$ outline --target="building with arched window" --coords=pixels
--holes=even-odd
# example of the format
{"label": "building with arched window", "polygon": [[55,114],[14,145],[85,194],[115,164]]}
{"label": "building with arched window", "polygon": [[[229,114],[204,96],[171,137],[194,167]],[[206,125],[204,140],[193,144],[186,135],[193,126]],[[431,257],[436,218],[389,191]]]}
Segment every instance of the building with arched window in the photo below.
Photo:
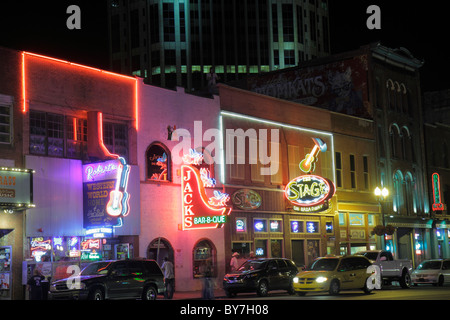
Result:
{"label": "building with arched window", "polygon": [[[190,228],[194,223],[190,216],[199,213],[193,205],[196,192],[203,188],[206,197],[210,197],[217,192],[223,191],[219,176],[222,167],[215,159],[221,151],[217,148],[212,150],[207,147],[211,145],[211,136],[219,127],[219,106],[218,99],[205,98],[185,93],[183,88],[179,88],[175,91],[143,84],[139,89],[140,113],[141,124],[138,131],[137,146],[141,192],[141,230],[139,242],[139,256],[156,260],[161,265],[165,256],[174,263],[175,283],[176,290],[183,291],[200,290],[202,286],[201,275],[204,265],[209,265],[218,286],[226,271],[224,236],[224,229],[218,224],[211,229],[199,224],[199,228]],[[195,172],[199,172],[197,178],[201,179],[204,187],[200,186],[199,180],[184,184],[187,179],[193,177]],[[191,160],[190,165],[186,165],[186,159]],[[187,176],[185,170],[191,170]],[[202,161],[195,161],[201,157]],[[208,133],[213,133],[209,138]]]}

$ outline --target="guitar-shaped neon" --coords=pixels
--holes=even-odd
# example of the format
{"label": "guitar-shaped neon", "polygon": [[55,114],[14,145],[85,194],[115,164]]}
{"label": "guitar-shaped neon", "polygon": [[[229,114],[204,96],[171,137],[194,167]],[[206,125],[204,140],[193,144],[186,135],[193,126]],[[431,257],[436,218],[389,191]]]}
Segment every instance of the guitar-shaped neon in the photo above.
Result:
{"label": "guitar-shaped neon", "polygon": [[129,194],[125,191],[128,183],[128,178],[129,174],[130,166],[126,164],[124,158],[119,157],[120,164],[118,168],[117,181],[115,189],[110,192],[110,198],[106,206],[106,210],[109,215],[113,217],[117,217],[121,215],[126,216],[129,211]]}
{"label": "guitar-shaped neon", "polygon": [[326,152],[327,148],[327,145],[321,139],[317,138],[312,138],[313,142],[314,141],[315,145],[311,153],[306,155],[305,159],[300,162],[299,167],[303,172],[308,173],[309,173],[315,170],[315,162],[317,162],[317,155],[321,152]]}

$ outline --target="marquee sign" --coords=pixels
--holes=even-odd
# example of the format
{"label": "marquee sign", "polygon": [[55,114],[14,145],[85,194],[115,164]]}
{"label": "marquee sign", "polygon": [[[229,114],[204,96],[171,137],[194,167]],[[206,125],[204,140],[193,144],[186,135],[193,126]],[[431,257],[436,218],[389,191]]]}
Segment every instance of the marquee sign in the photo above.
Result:
{"label": "marquee sign", "polygon": [[286,199],[294,205],[299,212],[319,212],[328,209],[328,202],[333,196],[335,192],[335,186],[331,180],[315,175],[309,174],[315,170],[315,163],[320,152],[326,152],[327,146],[320,138],[312,138],[315,145],[311,153],[307,155],[303,161],[299,164],[300,169],[308,174],[307,175],[299,176],[288,183],[285,189],[285,193]]}
{"label": "marquee sign", "polygon": [[285,196],[293,205],[301,207],[301,212],[316,212],[321,211],[327,208],[327,201],[332,198],[335,192],[334,184],[328,179],[314,175],[304,175],[290,181],[285,190]]}
{"label": "marquee sign", "polygon": [[83,192],[84,202],[83,200],[84,221],[83,226],[87,229],[91,228],[112,227],[120,227],[123,223],[122,218],[128,215],[130,209],[129,204],[130,196],[127,191],[128,181],[130,171],[130,167],[122,156],[117,159],[83,166]]}
{"label": "marquee sign", "polygon": [[205,190],[205,186],[212,187],[215,185],[215,180],[209,177],[209,171],[205,168],[197,168],[191,164],[186,164],[181,166],[181,185],[182,207],[182,230],[207,229],[220,228],[227,220],[227,216],[231,213],[231,208],[226,205],[229,199],[229,195],[216,190],[213,191],[214,197],[208,197]]}

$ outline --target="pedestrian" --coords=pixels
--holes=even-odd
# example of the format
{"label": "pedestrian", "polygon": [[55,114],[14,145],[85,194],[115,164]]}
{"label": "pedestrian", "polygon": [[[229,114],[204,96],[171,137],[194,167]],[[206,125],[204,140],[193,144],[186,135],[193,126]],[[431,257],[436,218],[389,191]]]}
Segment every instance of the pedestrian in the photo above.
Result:
{"label": "pedestrian", "polygon": [[237,258],[239,255],[239,253],[235,252],[234,252],[231,259],[230,264],[230,268],[231,272],[234,272],[238,270],[239,265],[237,259]]}
{"label": "pedestrian", "polygon": [[29,295],[29,299],[32,300],[42,300],[43,298],[42,282],[44,279],[44,277],[36,267],[33,272],[33,276],[28,280],[27,285],[28,290],[30,294]]}
{"label": "pedestrian", "polygon": [[172,262],[166,257],[165,256],[164,261],[164,262],[161,268],[163,270],[165,282],[165,290],[166,288],[164,295],[165,299],[171,299],[173,298],[174,290],[174,279],[175,281],[174,274],[174,267]]}
{"label": "pedestrian", "polygon": [[209,300],[213,300],[214,298],[214,291],[212,277],[212,268],[210,259],[208,259],[202,263],[199,269],[203,281],[202,284],[203,284],[202,291],[202,299]]}

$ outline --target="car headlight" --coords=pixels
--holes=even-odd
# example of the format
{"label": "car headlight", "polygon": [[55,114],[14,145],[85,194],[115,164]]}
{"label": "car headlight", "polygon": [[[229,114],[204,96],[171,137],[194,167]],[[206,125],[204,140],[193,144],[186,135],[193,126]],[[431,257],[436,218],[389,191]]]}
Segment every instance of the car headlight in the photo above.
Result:
{"label": "car headlight", "polygon": [[298,277],[294,277],[293,280],[294,283],[298,283],[299,282],[299,278]]}
{"label": "car headlight", "polygon": [[323,276],[319,277],[316,279],[316,282],[321,283],[323,283],[327,281],[328,279],[325,277],[321,277]]}

